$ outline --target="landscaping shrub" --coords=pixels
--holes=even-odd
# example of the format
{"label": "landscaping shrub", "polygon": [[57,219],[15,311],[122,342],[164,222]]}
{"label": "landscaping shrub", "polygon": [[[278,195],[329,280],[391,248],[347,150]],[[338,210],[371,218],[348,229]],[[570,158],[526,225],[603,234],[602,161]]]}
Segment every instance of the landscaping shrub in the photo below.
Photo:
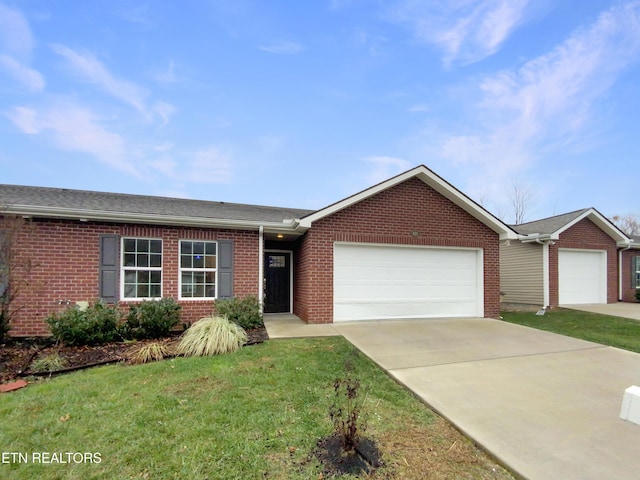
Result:
{"label": "landscaping shrub", "polygon": [[119,330],[122,337],[126,339],[153,339],[167,337],[170,333],[171,329],[180,322],[180,314],[181,306],[172,298],[164,298],[157,301],[153,300],[131,305],[125,322],[120,325]]}
{"label": "landscaping shrub", "polygon": [[111,342],[120,339],[117,328],[120,317],[120,311],[115,307],[109,307],[100,302],[96,302],[82,311],[76,306],[68,308],[62,312],[52,314],[46,319],[54,339],[68,345],[76,346],[81,345],[93,345]]}
{"label": "landscaping shrub", "polygon": [[367,427],[364,409],[367,395],[360,395],[361,384],[359,380],[348,376],[345,378],[336,379],[333,385],[335,397],[329,411],[329,415],[334,427],[334,433],[340,438],[343,451],[347,453],[356,450],[362,435],[365,431]]}
{"label": "landscaping shrub", "polygon": [[245,330],[264,326],[263,319],[261,314],[257,297],[248,296],[244,298],[235,298],[219,300],[215,301],[215,309],[219,315],[225,316],[231,321],[237,324]]}
{"label": "landscaping shrub", "polygon": [[637,302],[640,302],[640,289],[636,289],[635,293],[635,297]]}
{"label": "landscaping shrub", "polygon": [[245,330],[234,322],[229,321],[226,317],[218,316],[213,316],[201,319],[190,327],[183,335],[177,349],[178,355],[193,356],[206,356],[225,353],[230,353],[236,351],[246,342],[247,338]]}

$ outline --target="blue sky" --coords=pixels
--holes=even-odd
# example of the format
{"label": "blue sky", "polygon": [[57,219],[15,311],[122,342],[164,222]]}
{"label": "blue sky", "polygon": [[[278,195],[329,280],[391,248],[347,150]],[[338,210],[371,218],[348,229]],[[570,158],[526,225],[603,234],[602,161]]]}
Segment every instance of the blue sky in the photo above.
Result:
{"label": "blue sky", "polygon": [[638,190],[640,135],[640,1],[556,0],[388,0],[351,0],[109,1],[0,0],[0,183],[47,186],[317,209],[419,164],[424,164],[506,221],[513,221],[510,191],[515,182],[532,193],[527,220],[594,206],[606,216],[640,214]]}

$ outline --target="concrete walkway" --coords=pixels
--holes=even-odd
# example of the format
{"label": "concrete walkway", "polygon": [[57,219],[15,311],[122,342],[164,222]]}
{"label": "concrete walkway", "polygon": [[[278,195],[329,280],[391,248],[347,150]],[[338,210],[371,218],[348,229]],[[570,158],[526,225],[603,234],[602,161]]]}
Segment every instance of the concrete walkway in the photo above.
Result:
{"label": "concrete walkway", "polygon": [[569,305],[561,305],[561,307],[570,309],[602,314],[627,318],[631,319],[640,320],[640,303],[635,303],[617,302],[619,303],[605,304],[591,304]]}
{"label": "concrete walkway", "polygon": [[[491,319],[433,319],[343,323],[327,326],[325,333],[332,330],[342,335],[427,403],[511,469],[525,478],[535,480],[637,479],[640,471],[640,426],[619,419],[623,393],[628,386],[640,384],[640,355],[617,349]],[[290,324],[292,336],[313,335],[318,329],[291,316],[277,324],[279,337],[286,336],[286,322]],[[274,327],[268,317],[265,322],[270,335]]]}

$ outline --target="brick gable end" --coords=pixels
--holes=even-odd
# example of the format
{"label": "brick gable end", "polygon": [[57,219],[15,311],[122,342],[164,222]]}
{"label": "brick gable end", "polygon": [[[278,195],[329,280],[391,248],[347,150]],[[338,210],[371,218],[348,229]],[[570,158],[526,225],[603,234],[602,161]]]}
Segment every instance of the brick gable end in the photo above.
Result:
{"label": "brick gable end", "polygon": [[296,263],[295,303],[295,313],[310,323],[329,323],[333,321],[333,242],[354,242],[411,245],[483,248],[484,262],[485,316],[499,316],[499,283],[498,234],[417,178],[412,178],[316,222],[301,240]]}

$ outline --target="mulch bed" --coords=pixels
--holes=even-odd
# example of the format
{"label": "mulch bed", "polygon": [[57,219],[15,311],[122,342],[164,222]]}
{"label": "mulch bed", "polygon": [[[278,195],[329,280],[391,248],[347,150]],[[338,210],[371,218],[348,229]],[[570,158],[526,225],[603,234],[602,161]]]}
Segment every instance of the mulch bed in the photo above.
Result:
{"label": "mulch bed", "polygon": [[[10,382],[20,377],[38,374],[30,370],[30,366],[39,358],[44,358],[50,355],[58,354],[64,362],[64,368],[53,373],[61,373],[104,364],[121,362],[127,360],[133,352],[146,343],[159,342],[170,344],[177,344],[178,340],[177,335],[169,338],[158,340],[146,340],[127,343],[123,342],[94,346],[86,346],[74,347],[55,345],[45,339],[26,339],[14,340],[0,346],[0,384]],[[265,328],[261,327],[247,330],[248,340],[246,346],[264,342],[269,338]],[[44,375],[50,375],[47,371]]]}
{"label": "mulch bed", "polygon": [[343,451],[341,439],[337,434],[318,440],[316,448],[312,451],[310,455],[315,457],[319,460],[323,467],[323,474],[329,477],[334,477],[349,474],[357,476],[362,474],[366,475],[371,474],[383,465],[381,454],[375,442],[368,438],[361,439],[356,450],[348,454]]}

